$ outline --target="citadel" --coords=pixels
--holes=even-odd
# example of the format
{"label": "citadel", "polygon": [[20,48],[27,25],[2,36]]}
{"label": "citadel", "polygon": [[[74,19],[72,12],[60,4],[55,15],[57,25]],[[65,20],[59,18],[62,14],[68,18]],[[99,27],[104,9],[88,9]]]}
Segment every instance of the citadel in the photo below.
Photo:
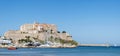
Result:
{"label": "citadel", "polygon": [[[29,45],[28,44],[32,43],[36,44],[40,44],[37,46],[41,46],[39,45],[44,46],[47,44],[47,46],[62,47],[73,47],[77,46],[77,42],[72,39],[72,36],[65,31],[60,32],[59,30],[58,32],[57,26],[54,24],[46,24],[42,23],[44,24],[36,23],[36,22],[32,24],[25,24],[21,25],[19,30],[10,30],[4,33],[4,37],[7,39],[11,40],[11,44],[12,43],[17,46],[21,47],[25,47]],[[35,45],[30,45],[33,46]]]}

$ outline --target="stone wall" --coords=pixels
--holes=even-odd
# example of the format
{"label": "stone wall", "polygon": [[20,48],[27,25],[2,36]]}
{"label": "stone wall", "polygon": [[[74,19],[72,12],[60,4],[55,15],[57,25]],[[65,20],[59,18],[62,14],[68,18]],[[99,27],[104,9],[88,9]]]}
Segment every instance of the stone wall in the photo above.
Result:
{"label": "stone wall", "polygon": [[[35,23],[37,24],[25,24],[20,27],[20,30],[14,31],[16,30],[12,30],[5,32],[4,36],[8,39],[13,39],[14,43],[16,43],[17,42],[18,44],[18,40],[23,39],[25,39],[26,36],[30,36],[31,38],[35,37],[33,38],[38,38],[40,40],[45,40],[47,36],[48,37],[52,36],[56,38],[60,38],[66,40],[72,40],[71,36],[67,33],[60,33],[56,32],[59,30],[57,30],[57,26],[53,24],[41,24]],[[49,31],[49,32],[48,33],[48,31]]]}

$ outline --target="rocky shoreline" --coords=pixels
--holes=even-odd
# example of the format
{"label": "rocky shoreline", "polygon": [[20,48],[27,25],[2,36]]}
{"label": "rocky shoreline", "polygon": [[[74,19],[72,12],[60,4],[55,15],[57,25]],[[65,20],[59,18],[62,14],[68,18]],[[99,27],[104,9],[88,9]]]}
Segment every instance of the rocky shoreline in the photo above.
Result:
{"label": "rocky shoreline", "polygon": [[[16,46],[14,47],[21,48],[76,48],[78,46],[43,46],[45,47],[40,46],[34,47],[36,46],[24,46],[18,47],[20,46]],[[7,48],[11,46],[9,46],[0,46],[0,48]]]}

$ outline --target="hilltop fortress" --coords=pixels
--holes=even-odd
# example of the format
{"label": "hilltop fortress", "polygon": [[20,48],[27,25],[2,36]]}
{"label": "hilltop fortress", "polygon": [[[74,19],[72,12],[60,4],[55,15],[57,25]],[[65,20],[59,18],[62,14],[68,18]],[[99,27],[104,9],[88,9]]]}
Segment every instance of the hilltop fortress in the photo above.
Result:
{"label": "hilltop fortress", "polygon": [[[5,36],[6,39],[11,39],[12,41],[15,45],[19,45],[20,43],[35,42],[45,43],[45,42],[49,41],[53,43],[58,43],[62,44],[66,43],[70,45],[75,45],[73,44],[77,45],[77,41],[76,43],[72,38],[72,36],[64,31],[62,32],[58,31],[57,26],[54,24],[44,24],[34,23],[32,24],[25,24],[21,26],[20,25],[20,30],[12,30],[5,32],[4,36]],[[27,39],[26,41],[24,40]]]}

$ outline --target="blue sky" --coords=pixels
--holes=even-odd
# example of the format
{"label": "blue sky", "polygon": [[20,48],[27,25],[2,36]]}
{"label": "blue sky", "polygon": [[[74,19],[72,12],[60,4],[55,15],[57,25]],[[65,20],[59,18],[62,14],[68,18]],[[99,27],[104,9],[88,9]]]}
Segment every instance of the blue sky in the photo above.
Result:
{"label": "blue sky", "polygon": [[71,34],[75,40],[81,43],[108,43],[115,44],[113,43],[120,44],[120,40],[119,42],[120,36],[120,1],[118,0],[0,0],[0,35],[1,35],[5,32],[9,30],[18,30],[20,25],[27,23],[32,23],[35,21],[42,23],[46,23],[55,24],[57,25],[59,30],[61,31],[65,30]]}

